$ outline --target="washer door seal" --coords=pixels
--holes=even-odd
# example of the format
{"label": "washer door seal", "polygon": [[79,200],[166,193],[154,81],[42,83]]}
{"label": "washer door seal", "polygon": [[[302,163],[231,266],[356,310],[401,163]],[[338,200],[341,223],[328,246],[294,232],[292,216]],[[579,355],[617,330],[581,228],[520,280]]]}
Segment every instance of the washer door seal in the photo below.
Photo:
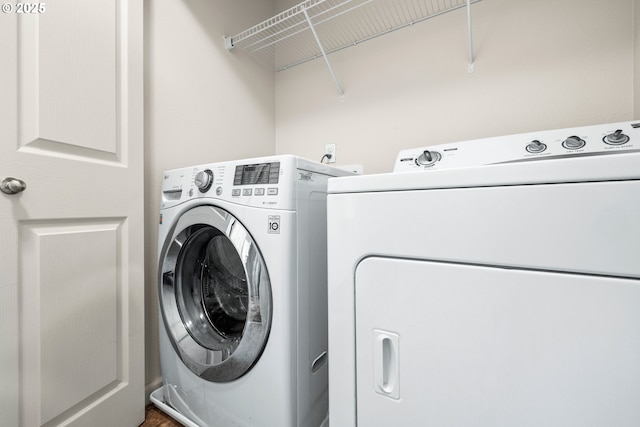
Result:
{"label": "washer door seal", "polygon": [[251,369],[260,357],[268,339],[272,314],[271,286],[265,262],[255,242],[245,227],[229,212],[214,206],[198,206],[183,213],[171,229],[160,253],[159,276],[159,299],[165,329],[175,351],[188,368],[201,378],[215,382],[227,382],[239,378]]}

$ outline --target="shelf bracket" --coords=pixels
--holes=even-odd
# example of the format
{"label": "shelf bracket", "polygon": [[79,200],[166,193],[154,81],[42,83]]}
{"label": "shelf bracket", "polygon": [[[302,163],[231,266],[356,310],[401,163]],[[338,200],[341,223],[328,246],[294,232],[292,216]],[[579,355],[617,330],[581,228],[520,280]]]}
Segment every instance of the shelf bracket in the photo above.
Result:
{"label": "shelf bracket", "polygon": [[466,0],[467,5],[466,9],[467,9],[468,33],[468,49],[469,59],[468,72],[473,74],[474,70],[474,63],[473,44],[472,37],[471,14],[471,0]]}
{"label": "shelf bracket", "polygon": [[344,100],[344,91],[339,82],[329,61],[326,53],[324,49],[306,9],[307,8],[303,8],[302,11],[307,21],[321,53],[323,57],[331,75],[334,81],[342,100]]}

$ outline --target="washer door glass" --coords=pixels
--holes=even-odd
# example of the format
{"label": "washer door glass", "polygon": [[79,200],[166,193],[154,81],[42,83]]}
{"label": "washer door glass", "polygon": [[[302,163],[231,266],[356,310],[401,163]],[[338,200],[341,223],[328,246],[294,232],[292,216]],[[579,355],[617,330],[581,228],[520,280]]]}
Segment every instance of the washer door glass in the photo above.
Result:
{"label": "washer door glass", "polygon": [[176,352],[189,369],[202,378],[216,382],[226,382],[240,377],[252,368],[262,353],[268,337],[271,320],[271,288],[266,266],[254,240],[241,223],[227,211],[211,206],[200,206],[183,213],[172,229],[162,249],[160,259],[160,304],[166,331]]}

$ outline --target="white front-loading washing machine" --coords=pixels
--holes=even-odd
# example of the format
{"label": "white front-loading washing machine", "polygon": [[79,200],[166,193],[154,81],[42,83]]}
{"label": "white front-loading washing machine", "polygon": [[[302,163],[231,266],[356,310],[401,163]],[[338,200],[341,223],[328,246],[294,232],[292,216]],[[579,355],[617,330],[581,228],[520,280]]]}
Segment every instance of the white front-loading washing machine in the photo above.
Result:
{"label": "white front-loading washing machine", "polygon": [[187,426],[320,426],[328,417],[327,355],[326,232],[326,188],[329,177],[350,174],[344,171],[292,156],[275,156],[189,167],[165,172],[162,185],[162,201],[159,220],[159,267],[160,347],[163,386],[151,395],[154,403]]}
{"label": "white front-loading washing machine", "polygon": [[329,180],[328,217],[330,417],[332,426],[510,427],[533,426],[575,427],[598,426],[639,427],[640,423],[640,122],[625,122],[483,139],[401,151],[393,173]]}

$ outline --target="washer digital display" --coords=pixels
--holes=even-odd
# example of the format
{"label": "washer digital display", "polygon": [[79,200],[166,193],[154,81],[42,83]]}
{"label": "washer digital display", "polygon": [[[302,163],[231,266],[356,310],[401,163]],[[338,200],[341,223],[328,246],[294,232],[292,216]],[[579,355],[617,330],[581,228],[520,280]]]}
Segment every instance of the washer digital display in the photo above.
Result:
{"label": "washer digital display", "polygon": [[244,185],[267,184],[277,184],[279,178],[280,162],[272,162],[270,163],[265,163],[246,165],[240,165],[236,166],[234,180],[234,185]]}

